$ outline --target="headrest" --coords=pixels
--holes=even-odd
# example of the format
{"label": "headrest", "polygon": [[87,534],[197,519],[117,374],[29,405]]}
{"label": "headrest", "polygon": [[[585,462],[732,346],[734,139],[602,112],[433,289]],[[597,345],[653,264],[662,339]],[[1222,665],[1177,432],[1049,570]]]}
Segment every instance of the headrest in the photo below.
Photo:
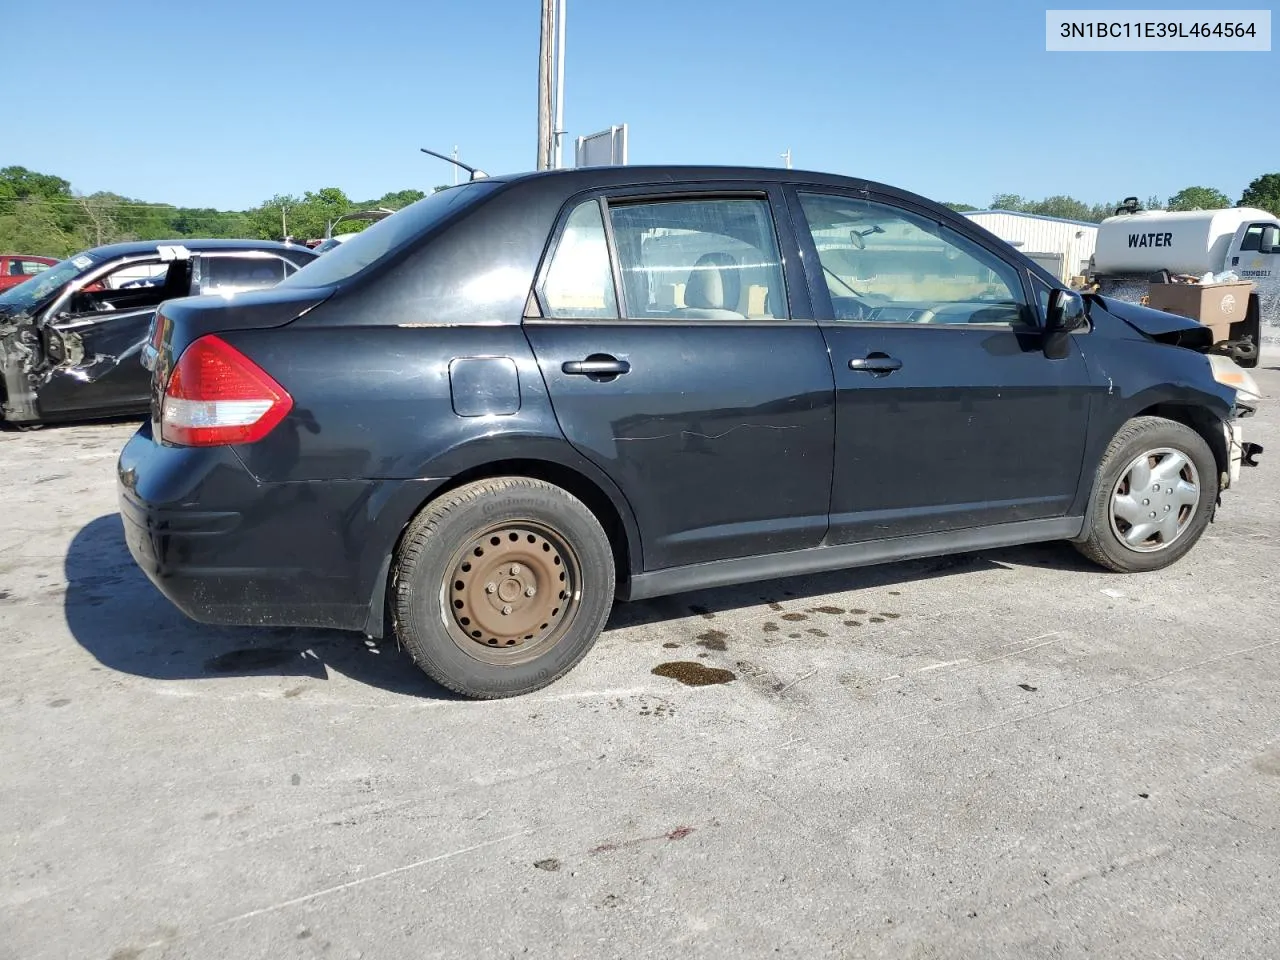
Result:
{"label": "headrest", "polygon": [[687,282],[684,296],[685,306],[689,308],[719,310],[736,310],[740,299],[741,279],[736,258],[721,252],[706,253],[697,260]]}

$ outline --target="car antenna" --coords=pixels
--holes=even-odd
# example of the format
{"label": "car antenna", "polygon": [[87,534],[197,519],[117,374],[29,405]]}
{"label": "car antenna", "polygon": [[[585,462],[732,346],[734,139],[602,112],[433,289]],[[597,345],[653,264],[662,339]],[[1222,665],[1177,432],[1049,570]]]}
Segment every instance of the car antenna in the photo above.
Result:
{"label": "car antenna", "polygon": [[430,150],[426,148],[420,148],[421,152],[446,161],[455,165],[468,173],[472,181],[485,178],[488,176],[485,172],[462,162],[453,157]]}

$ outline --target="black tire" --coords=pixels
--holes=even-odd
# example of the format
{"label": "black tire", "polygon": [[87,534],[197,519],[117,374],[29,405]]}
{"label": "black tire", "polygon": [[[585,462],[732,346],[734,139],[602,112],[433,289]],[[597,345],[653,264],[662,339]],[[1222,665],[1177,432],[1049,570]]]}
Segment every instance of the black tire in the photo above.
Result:
{"label": "black tire", "polygon": [[[1088,512],[1090,534],[1086,540],[1076,544],[1078,550],[1091,560],[1113,571],[1125,573],[1155,571],[1177,562],[1195,545],[1212,518],[1219,491],[1219,472],[1215,457],[1205,440],[1194,430],[1180,423],[1148,415],[1128,421],[1111,441],[1096,472]],[[1112,515],[1113,496],[1124,474],[1143,453],[1170,449],[1181,453],[1194,467],[1200,496],[1185,525],[1166,546],[1153,545],[1145,552],[1132,548],[1117,534]],[[1164,510],[1158,497],[1153,505]]]}
{"label": "black tire", "polygon": [[[555,485],[527,477],[502,477],[471,482],[427,504],[409,524],[393,562],[391,607],[395,634],[420,668],[441,685],[470,698],[491,699],[521,695],[549,685],[572,669],[591,649],[608,619],[615,592],[615,566],[610,542],[596,517],[579,499]],[[530,637],[507,636],[505,618],[510,612],[512,620],[547,620],[529,627]],[[560,597],[556,620],[545,607],[556,602]],[[476,618],[462,626],[464,612]],[[471,555],[489,548],[488,557]],[[488,589],[501,579],[497,592]]]}

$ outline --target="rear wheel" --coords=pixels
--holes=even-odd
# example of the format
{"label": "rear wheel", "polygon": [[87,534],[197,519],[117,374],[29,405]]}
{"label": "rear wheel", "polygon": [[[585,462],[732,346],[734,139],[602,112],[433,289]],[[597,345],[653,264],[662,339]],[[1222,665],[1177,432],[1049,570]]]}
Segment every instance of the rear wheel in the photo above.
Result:
{"label": "rear wheel", "polygon": [[1217,465],[1211,449],[1199,434],[1183,424],[1157,417],[1141,417],[1128,422],[1111,442],[1096,473],[1090,511],[1091,533],[1077,548],[1095,562],[1118,572],[1140,572],[1160,569],[1177,561],[1193,547],[1210,521],[1218,493]]}
{"label": "rear wheel", "polygon": [[530,692],[552,683],[579,662],[598,638],[611,609],[615,583],[613,554],[607,537],[591,510],[565,490],[534,478],[504,477],[470,483],[428,504],[409,525],[395,560],[392,603],[395,632],[421,669],[442,685],[472,698],[498,698]]}

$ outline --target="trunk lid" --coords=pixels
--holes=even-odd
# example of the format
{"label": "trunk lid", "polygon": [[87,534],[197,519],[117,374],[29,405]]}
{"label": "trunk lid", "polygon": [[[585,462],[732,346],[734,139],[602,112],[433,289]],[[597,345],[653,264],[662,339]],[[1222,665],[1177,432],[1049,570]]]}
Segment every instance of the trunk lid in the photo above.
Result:
{"label": "trunk lid", "polygon": [[328,299],[334,292],[333,288],[276,287],[257,291],[238,293],[231,297],[208,295],[166,301],[157,310],[143,354],[143,364],[152,371],[151,386],[151,417],[154,429],[158,424],[161,401],[175,362],[192,342],[204,335],[239,330],[276,328],[289,324]]}

